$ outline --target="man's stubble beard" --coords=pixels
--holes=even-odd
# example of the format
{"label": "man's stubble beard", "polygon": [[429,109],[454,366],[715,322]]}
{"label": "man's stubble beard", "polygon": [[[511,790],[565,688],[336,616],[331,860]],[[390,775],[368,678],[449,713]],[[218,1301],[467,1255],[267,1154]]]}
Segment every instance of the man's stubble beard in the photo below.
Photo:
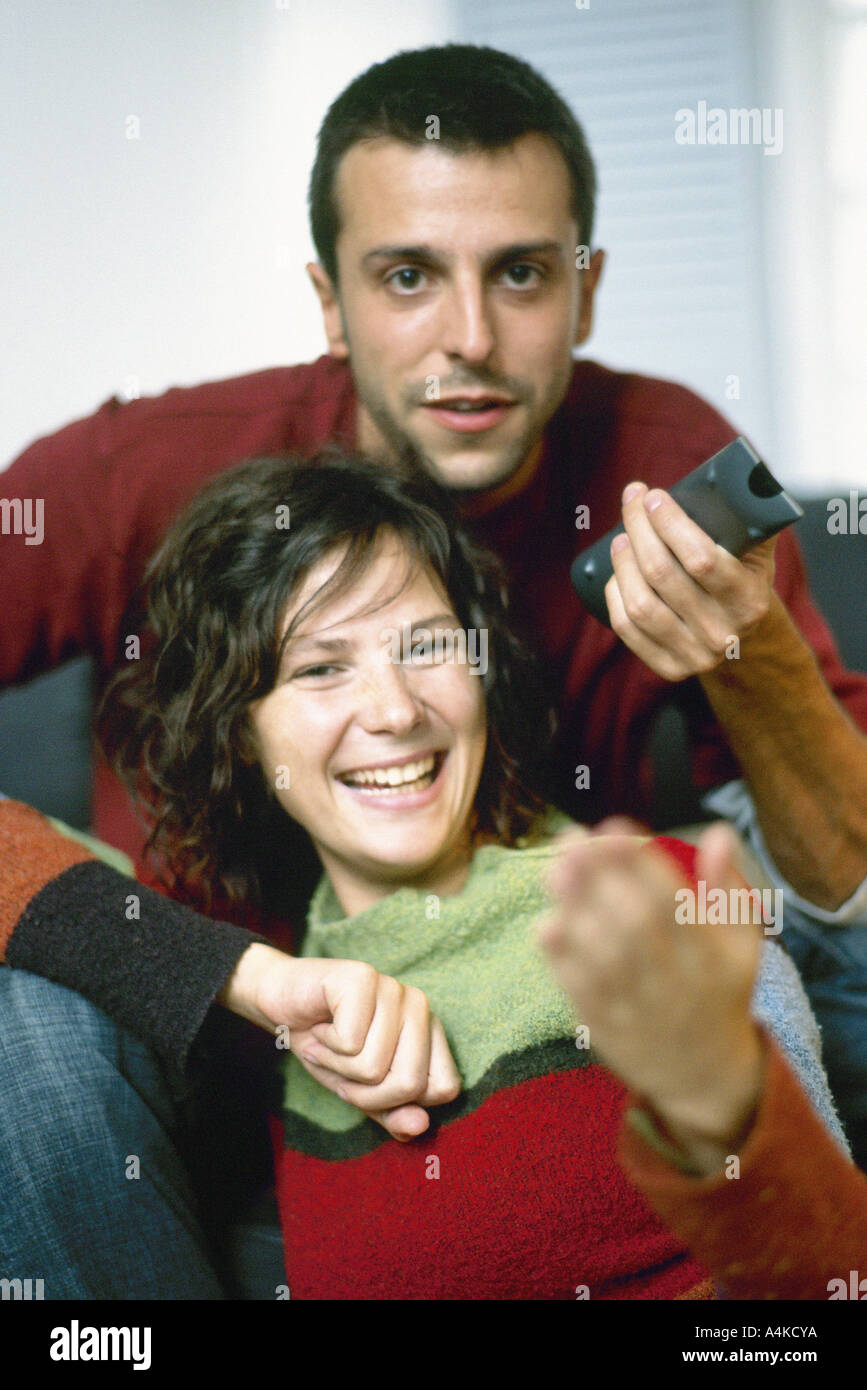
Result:
{"label": "man's stubble beard", "polygon": [[[468,478],[456,477],[454,471],[443,469],[435,458],[425,451],[424,447],[399,425],[381,396],[373,390],[353,372],[353,378],[358,399],[384,442],[389,456],[395,460],[402,460],[420,468],[446,489],[468,497],[489,492],[505,483],[516,474],[541,437],[548,422],[548,416],[540,429],[513,442],[502,455],[488,462],[482,480],[476,472]],[[558,403],[565,391],[559,393]]]}
{"label": "man's stubble beard", "polygon": [[389,455],[396,460],[403,460],[421,469],[443,488],[469,496],[490,491],[506,482],[517,472],[533,446],[517,440],[504,455],[488,461],[481,480],[469,462],[470,476],[455,476],[455,470],[441,467],[437,460],[407,433],[400,429],[386,409],[360,397],[364,406],[387,445]]}

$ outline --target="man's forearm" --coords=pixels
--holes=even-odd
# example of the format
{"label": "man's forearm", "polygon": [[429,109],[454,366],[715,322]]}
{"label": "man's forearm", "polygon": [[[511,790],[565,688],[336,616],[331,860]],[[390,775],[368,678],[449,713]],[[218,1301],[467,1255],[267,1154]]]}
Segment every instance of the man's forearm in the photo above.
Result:
{"label": "man's forearm", "polygon": [[834,700],[815,659],[776,594],[766,618],[741,639],[739,658],[727,660],[699,679],[748,781],[765,841],[780,873],[804,899],[833,911],[851,895],[867,875],[867,739]]}

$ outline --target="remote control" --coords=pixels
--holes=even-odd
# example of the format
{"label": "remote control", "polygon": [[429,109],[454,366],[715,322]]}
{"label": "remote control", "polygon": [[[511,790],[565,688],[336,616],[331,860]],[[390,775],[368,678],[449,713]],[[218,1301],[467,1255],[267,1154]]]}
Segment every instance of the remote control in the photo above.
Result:
{"label": "remote control", "polygon": [[[804,515],[803,508],[785,491],[745,439],[739,437],[674,485],[669,492],[690,518],[718,544],[737,558],[758,543],[774,535]],[[610,626],[604,589],[613,572],[610,551],[611,540],[625,529],[622,522],[573,560],[570,572],[572,583],[587,608],[598,620]]]}

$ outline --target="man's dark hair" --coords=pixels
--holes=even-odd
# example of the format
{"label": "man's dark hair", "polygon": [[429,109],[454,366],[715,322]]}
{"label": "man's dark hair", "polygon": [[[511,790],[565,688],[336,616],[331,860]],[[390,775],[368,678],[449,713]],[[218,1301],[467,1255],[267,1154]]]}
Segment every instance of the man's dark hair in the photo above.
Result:
{"label": "man's dark hair", "polygon": [[335,286],[337,282],[336,244],[341,222],[334,192],[338,163],[351,146],[367,138],[390,137],[415,145],[428,145],[429,116],[437,116],[439,123],[438,145],[456,153],[505,147],[527,133],[543,133],[555,142],[566,163],[572,187],[572,208],[583,244],[591,245],[596,191],[596,170],[583,132],[566,103],[539,73],[517,57],[488,47],[451,44],[397,54],[362,73],[333,101],[321,125],[308,194],[312,237],[319,259]]}
{"label": "man's dark hair", "polygon": [[[448,495],[414,464],[388,465],[348,456],[331,449],[306,462],[291,458],[260,458],[231,468],[198,494],[170,529],[148,568],[148,642],[140,660],[126,664],[107,691],[98,719],[104,747],[151,822],[150,849],[157,855],[165,882],[207,911],[215,901],[277,913],[294,897],[302,833],[278,803],[259,765],[248,709],[275,686],[283,645],[302,618],[353,587],[369,565],[382,532],[399,535],[411,560],[436,574],[463,628],[487,631],[488,665],[481,678],[487,716],[488,742],[475,801],[475,835],[508,843],[537,832],[545,805],[531,788],[553,726],[536,659],[514,632],[507,612],[504,576],[498,561],[469,538]],[[305,605],[285,636],[279,635],[286,605],[317,561],[343,546],[346,552],[334,575]],[[281,515],[292,520],[289,530],[276,524]]]}

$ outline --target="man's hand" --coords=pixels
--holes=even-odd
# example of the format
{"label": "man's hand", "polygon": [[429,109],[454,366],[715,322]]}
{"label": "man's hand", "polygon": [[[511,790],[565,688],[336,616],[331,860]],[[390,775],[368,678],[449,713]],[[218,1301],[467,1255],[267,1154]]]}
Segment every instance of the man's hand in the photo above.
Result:
{"label": "man's hand", "polygon": [[[676,867],[659,851],[617,831],[625,823],[612,820],[578,841],[564,836],[563,850],[549,878],[556,908],[540,925],[539,938],[580,1022],[588,1026],[590,1046],[615,1073],[648,1102],[673,1137],[706,1172],[718,1168],[742,1140],[759,1099],[762,1071],[762,1042],[749,1011],[761,950],[761,931],[753,925],[679,925],[675,920],[676,892],[686,886]],[[734,866],[731,831],[717,824],[702,835],[696,873],[711,887],[730,889],[744,886]]]}
{"label": "man's hand", "polygon": [[604,589],[612,628],[630,650],[665,680],[676,681],[711,670],[726,659],[726,648],[732,637],[740,638],[767,615],[773,585],[775,536],[736,559],[701,530],[666,492],[633,482],[623,492],[623,523],[627,533],[614,538],[610,549],[614,573]]}
{"label": "man's hand", "polygon": [[775,536],[736,560],[696,526],[669,495],[636,482],[624,490],[623,519],[627,534],[612,540],[613,575],[604,589],[613,630],[642,661],[664,679],[677,682],[695,674],[743,772],[755,805],[764,841],[777,870],[799,895],[823,910],[836,910],[860,887],[867,863],[867,738],[832,696],[815,656],[773,587]]}
{"label": "man's hand", "polygon": [[288,1027],[290,1048],[315,1079],[384,1126],[394,1139],[410,1139],[424,1132],[430,1123],[423,1106],[446,1103],[460,1094],[461,1081],[439,1020],[431,1012],[423,991],[403,985],[360,961],[297,958],[259,942],[248,947],[218,999],[229,1009],[274,1034]]}

